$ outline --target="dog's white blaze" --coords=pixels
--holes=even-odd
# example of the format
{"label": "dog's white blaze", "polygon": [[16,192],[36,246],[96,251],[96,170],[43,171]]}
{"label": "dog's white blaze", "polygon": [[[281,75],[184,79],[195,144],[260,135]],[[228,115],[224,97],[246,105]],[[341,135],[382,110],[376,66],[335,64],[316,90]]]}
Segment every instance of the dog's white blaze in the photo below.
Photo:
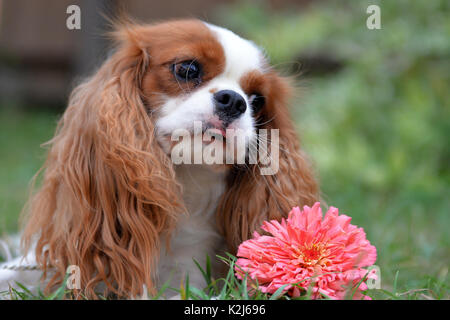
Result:
{"label": "dog's white blaze", "polygon": [[253,70],[262,70],[262,66],[263,56],[260,49],[251,41],[244,39],[227,29],[206,23],[207,27],[215,34],[217,39],[222,46],[225,54],[225,68],[223,74],[223,76],[229,79],[233,79],[235,81],[239,81],[244,74]]}

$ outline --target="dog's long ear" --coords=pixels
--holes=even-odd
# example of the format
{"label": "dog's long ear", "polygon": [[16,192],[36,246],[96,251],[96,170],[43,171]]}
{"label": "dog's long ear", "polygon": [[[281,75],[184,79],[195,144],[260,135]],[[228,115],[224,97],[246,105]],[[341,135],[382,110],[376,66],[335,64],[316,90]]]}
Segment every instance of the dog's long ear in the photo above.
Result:
{"label": "dog's long ear", "polygon": [[30,208],[23,240],[25,248],[30,248],[30,244],[37,237],[36,253],[38,262],[45,271],[57,269],[46,288],[50,288],[62,282],[68,265],[77,265],[80,269],[82,293],[91,298],[96,298],[95,290],[101,281],[107,285],[106,293],[135,296],[141,293],[145,284],[150,291],[154,286],[152,280],[153,265],[158,254],[160,235],[170,233],[175,224],[176,213],[180,212],[181,202],[178,198],[179,192],[170,160],[163,152],[155,140],[154,125],[151,114],[143,103],[140,84],[149,63],[149,55],[140,44],[139,35],[129,29],[118,31],[119,47],[94,76],[75,88],[70,98],[68,107],[58,125],[55,136],[49,143],[51,147],[44,168],[43,185],[30,202]]}
{"label": "dog's long ear", "polygon": [[[311,205],[318,200],[318,187],[309,163],[300,147],[296,132],[292,122],[286,105],[291,90],[287,80],[279,76],[274,71],[264,76],[269,79],[268,91],[266,95],[266,102],[259,121],[258,129],[267,129],[268,139],[258,135],[259,147],[267,151],[272,162],[271,169],[262,173],[262,168],[268,169],[267,164],[260,163],[243,167],[235,167],[228,178],[228,188],[218,207],[218,223],[226,237],[229,248],[233,253],[242,241],[251,237],[254,231],[259,231],[263,220],[275,219],[279,220],[287,215],[294,206]],[[270,135],[271,129],[278,129],[279,139],[278,158],[272,151],[271,142],[275,142],[276,137],[274,134]],[[278,160],[278,166],[273,162]],[[277,147],[275,143],[273,147]]]}

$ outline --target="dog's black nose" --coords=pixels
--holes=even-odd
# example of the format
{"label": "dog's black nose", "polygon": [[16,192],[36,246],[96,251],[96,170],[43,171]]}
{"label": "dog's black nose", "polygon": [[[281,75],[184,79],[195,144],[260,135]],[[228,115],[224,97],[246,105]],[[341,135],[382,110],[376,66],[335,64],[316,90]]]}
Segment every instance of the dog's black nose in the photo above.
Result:
{"label": "dog's black nose", "polygon": [[245,100],[241,95],[234,91],[230,90],[222,90],[215,93],[214,97],[216,112],[220,117],[225,117],[229,119],[237,118],[246,111],[247,106]]}

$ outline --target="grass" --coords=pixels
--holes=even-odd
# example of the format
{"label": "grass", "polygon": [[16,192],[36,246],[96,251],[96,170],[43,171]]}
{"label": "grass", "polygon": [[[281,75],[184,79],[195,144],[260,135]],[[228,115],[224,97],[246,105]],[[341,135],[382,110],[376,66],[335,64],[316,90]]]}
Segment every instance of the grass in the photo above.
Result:
{"label": "grass", "polygon": [[32,177],[38,170],[45,160],[45,150],[39,146],[51,138],[56,125],[57,115],[49,112],[27,111],[14,106],[0,106],[0,235],[17,232],[18,226],[18,218],[24,204],[28,196],[28,186]]}
{"label": "grass", "polygon": [[[324,200],[353,218],[352,223],[364,228],[368,238],[377,248],[382,281],[380,290],[369,290],[367,294],[377,299],[449,299],[448,267],[450,260],[450,238],[448,234],[450,199],[448,195],[450,188],[450,149],[447,142],[450,132],[449,62],[450,42],[450,6],[447,1],[428,1],[418,2],[398,1],[380,2],[382,14],[382,30],[370,31],[365,27],[367,1],[346,3],[331,1],[312,5],[302,12],[273,12],[263,7],[243,3],[220,10],[223,24],[262,45],[275,65],[283,71],[300,61],[303,54],[328,53],[342,63],[342,69],[326,75],[301,77],[300,89],[293,102],[293,114],[303,145],[313,160],[321,185]],[[16,232],[17,218],[27,196],[27,184],[44,159],[44,152],[38,145],[50,138],[56,123],[54,114],[15,111],[10,108],[0,110],[0,226],[4,232]],[[232,276],[218,280],[225,292],[210,288],[194,288],[186,283],[180,292],[186,299],[208,299],[216,295],[226,299],[245,299],[248,294],[241,283]],[[261,295],[256,297],[266,299],[271,297]]]}
{"label": "grass", "polygon": [[[204,267],[200,266],[197,261],[193,260],[202,274],[207,285],[204,289],[195,287],[190,284],[188,275],[179,288],[173,288],[169,286],[170,278],[162,285],[159,291],[156,295],[147,297],[151,300],[163,300],[178,294],[182,300],[310,300],[312,296],[312,288],[314,284],[314,278],[306,278],[302,281],[312,280],[306,291],[299,283],[291,284],[301,289],[302,293],[299,297],[292,297],[287,294],[285,290],[286,285],[280,287],[277,291],[272,294],[262,293],[257,282],[251,282],[250,278],[246,272],[242,280],[240,280],[235,276],[236,264],[236,257],[228,253],[226,257],[219,256],[215,257],[230,267],[225,277],[216,279],[212,277],[211,270],[211,262],[208,256]],[[397,285],[398,273],[397,271],[393,289],[389,290],[385,289],[376,289],[366,290],[361,293],[373,299],[398,300],[437,299],[447,299],[448,288],[443,282],[435,281],[430,282],[427,288],[412,289],[405,291],[398,290]],[[63,285],[58,288],[52,293],[46,295],[40,290],[36,293],[31,292],[28,288],[17,282],[17,288],[12,288],[7,292],[0,292],[0,301],[2,297],[14,300],[57,300],[70,298],[74,298],[72,292]],[[363,278],[355,285],[347,290],[346,299],[353,300],[357,288],[367,278]],[[330,297],[322,294],[321,299],[330,299]],[[106,299],[100,292],[98,296],[102,300]],[[67,282],[67,276],[63,283]],[[85,299],[83,296],[77,298]]]}

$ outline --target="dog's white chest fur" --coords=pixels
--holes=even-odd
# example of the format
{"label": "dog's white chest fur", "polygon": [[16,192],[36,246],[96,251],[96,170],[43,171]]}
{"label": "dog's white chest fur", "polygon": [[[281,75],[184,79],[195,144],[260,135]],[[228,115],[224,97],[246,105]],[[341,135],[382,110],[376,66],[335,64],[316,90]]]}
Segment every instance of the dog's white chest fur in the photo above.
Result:
{"label": "dog's white chest fur", "polygon": [[223,237],[219,234],[216,224],[216,210],[219,200],[225,189],[225,172],[216,172],[204,166],[198,165],[181,165],[176,168],[177,179],[182,184],[183,196],[188,213],[180,217],[175,231],[172,236],[168,251],[163,238],[157,273],[157,286],[161,287],[170,277],[172,287],[179,288],[181,281],[184,281],[188,272],[190,285],[203,289],[205,282],[193,259],[197,260],[204,269],[207,253],[212,261],[216,260],[215,255],[222,252],[225,247]]}

